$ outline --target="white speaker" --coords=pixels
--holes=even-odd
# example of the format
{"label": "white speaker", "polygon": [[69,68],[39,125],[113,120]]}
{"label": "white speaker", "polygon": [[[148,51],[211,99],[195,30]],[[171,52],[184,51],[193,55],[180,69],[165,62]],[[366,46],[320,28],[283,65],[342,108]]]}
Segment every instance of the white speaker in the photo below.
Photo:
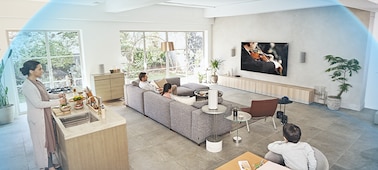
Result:
{"label": "white speaker", "polygon": [[104,74],[104,64],[100,64],[99,67],[99,72],[100,74]]}

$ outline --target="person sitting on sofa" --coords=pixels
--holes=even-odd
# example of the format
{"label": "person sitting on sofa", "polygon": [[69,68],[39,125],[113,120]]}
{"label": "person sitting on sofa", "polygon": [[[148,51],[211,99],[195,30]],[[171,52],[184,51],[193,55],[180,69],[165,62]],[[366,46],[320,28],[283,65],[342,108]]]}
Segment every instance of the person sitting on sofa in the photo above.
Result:
{"label": "person sitting on sofa", "polygon": [[172,85],[169,83],[165,83],[163,89],[162,94],[161,92],[162,96],[169,98],[171,98],[172,89]]}
{"label": "person sitting on sofa", "polygon": [[[139,87],[145,90],[149,90],[153,91],[157,93],[162,93],[163,89],[161,86],[160,88],[148,82],[148,78],[147,73],[143,72],[140,72],[139,75]],[[172,94],[177,95],[177,85],[171,85],[172,90]]]}
{"label": "person sitting on sofa", "polygon": [[162,88],[157,88],[152,84],[148,82],[148,78],[147,73],[143,72],[140,72],[139,74],[139,78],[140,82],[139,83],[139,87],[146,90],[150,90],[156,92],[156,93],[160,93],[162,90]]}
{"label": "person sitting on sofa", "polygon": [[301,136],[301,132],[300,128],[296,125],[291,123],[288,123],[283,126],[283,131],[284,141],[276,141],[268,145],[269,152],[265,156],[266,159],[277,163],[283,163],[281,162],[277,162],[274,157],[277,157],[277,154],[282,155],[284,165],[288,167],[293,170],[315,170],[316,168],[317,162],[315,158],[314,151],[308,143],[304,142],[299,142]]}

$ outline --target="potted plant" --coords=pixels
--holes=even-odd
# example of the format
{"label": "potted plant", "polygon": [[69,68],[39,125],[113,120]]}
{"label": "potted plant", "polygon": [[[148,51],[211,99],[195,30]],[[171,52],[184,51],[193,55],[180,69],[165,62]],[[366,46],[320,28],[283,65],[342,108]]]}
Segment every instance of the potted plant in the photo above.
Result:
{"label": "potted plant", "polygon": [[205,74],[198,73],[198,75],[199,83],[203,83],[204,77],[205,79]]}
{"label": "potted plant", "polygon": [[217,83],[218,79],[217,71],[218,71],[220,66],[223,61],[224,60],[217,59],[213,59],[209,62],[211,63],[211,67],[213,71],[212,77],[212,81],[213,83]]}
{"label": "potted plant", "polygon": [[341,57],[331,55],[327,55],[323,58],[329,63],[330,67],[324,71],[333,73],[330,75],[332,80],[340,83],[338,87],[339,87],[339,91],[337,95],[335,96],[328,96],[327,99],[327,107],[332,110],[337,110],[340,108],[341,102],[341,95],[345,92],[347,92],[352,85],[348,83],[348,78],[353,76],[353,72],[358,73],[358,72],[361,68],[357,59],[352,59],[348,60]]}
{"label": "potted plant", "polygon": [[9,103],[8,96],[8,87],[5,87],[3,80],[3,77],[2,77],[5,66],[4,61],[3,59],[0,65],[0,125],[3,124],[11,123],[14,119],[14,105]]}

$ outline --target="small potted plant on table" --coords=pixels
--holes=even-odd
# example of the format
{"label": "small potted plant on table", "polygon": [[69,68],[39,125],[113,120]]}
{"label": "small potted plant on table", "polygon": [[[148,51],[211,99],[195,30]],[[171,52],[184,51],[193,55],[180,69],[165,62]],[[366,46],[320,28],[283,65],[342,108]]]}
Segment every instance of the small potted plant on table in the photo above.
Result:
{"label": "small potted plant on table", "polygon": [[209,62],[211,63],[211,67],[213,71],[212,80],[213,83],[217,83],[218,79],[217,71],[218,71],[220,66],[223,61],[224,60],[217,59],[213,59]]}

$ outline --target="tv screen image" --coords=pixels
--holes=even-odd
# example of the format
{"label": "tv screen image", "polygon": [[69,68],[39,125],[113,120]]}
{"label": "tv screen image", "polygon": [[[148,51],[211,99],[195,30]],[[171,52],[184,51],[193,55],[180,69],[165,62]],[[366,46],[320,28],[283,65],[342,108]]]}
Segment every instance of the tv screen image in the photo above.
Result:
{"label": "tv screen image", "polygon": [[288,43],[264,42],[241,42],[241,70],[257,72],[278,75],[287,76],[287,72],[288,50]]}

